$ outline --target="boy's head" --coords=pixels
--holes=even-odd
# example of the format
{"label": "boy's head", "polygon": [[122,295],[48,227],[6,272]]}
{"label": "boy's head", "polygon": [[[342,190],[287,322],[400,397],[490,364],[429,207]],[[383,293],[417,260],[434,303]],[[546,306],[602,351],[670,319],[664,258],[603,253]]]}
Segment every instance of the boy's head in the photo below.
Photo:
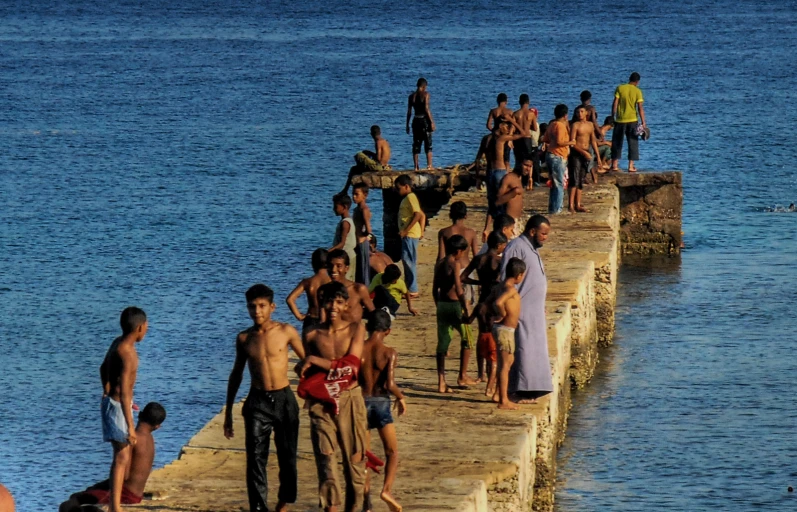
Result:
{"label": "boy's head", "polygon": [[459,220],[467,218],[467,208],[466,204],[462,201],[457,201],[452,203],[450,207],[449,216],[452,221],[455,222]]}
{"label": "boy's head", "polygon": [[391,327],[391,317],[385,310],[375,310],[370,315],[366,327],[368,332],[371,333],[380,332],[385,333],[385,335],[389,334]]}
{"label": "boy's head", "polygon": [[381,128],[377,125],[372,125],[370,129],[370,133],[372,137],[372,138],[376,139],[380,137],[381,135]]}
{"label": "boy's head", "polygon": [[502,232],[498,231],[493,231],[488,235],[487,240],[488,248],[495,251],[499,254],[501,254],[506,246],[508,242],[507,238]]}
{"label": "boy's head", "polygon": [[613,127],[615,123],[614,120],[615,119],[611,116],[607,116],[604,121],[603,125],[606,126],[606,125],[611,126]]}
{"label": "boy's head", "polygon": [[369,238],[369,243],[371,250],[371,251],[376,252],[377,250],[377,238],[375,235],[371,234]]}
{"label": "boy's head", "polygon": [[426,88],[428,84],[427,80],[422,77],[417,80],[416,85],[418,89],[422,90]]}
{"label": "boy's head", "polygon": [[166,416],[165,408],[160,404],[156,402],[149,402],[144,408],[139,415],[139,422],[146,423],[152,427],[152,430],[157,430],[165,420]]}
{"label": "boy's head", "polygon": [[518,258],[514,257],[509,260],[506,269],[506,275],[507,279],[516,279],[518,282],[521,281],[526,271],[526,265],[524,261]]}
{"label": "boy's head", "polygon": [[328,320],[332,321],[339,317],[347,308],[349,296],[346,286],[342,283],[333,281],[320,287],[318,291],[318,297],[322,308],[326,311]]}
{"label": "boy's head", "polygon": [[349,255],[343,249],[337,249],[330,252],[327,256],[327,270],[332,280],[337,281],[341,281],[344,279],[349,267],[350,263]]}
{"label": "boy's head", "polygon": [[583,90],[580,95],[580,99],[582,103],[585,103],[591,100],[592,96],[591,92],[587,90]]}
{"label": "boy's head", "polygon": [[540,133],[540,137],[542,137],[545,133],[547,129],[548,125],[547,123],[540,123],[539,125]]}
{"label": "boy's head", "polygon": [[583,106],[579,106],[575,109],[574,114],[574,120],[579,121],[585,121],[587,118],[587,111]]}
{"label": "boy's head", "polygon": [[336,215],[342,215],[346,214],[349,210],[352,202],[351,197],[344,193],[340,193],[333,196],[333,210]]}
{"label": "boy's head", "polygon": [[359,205],[365,202],[368,196],[369,188],[367,184],[363,183],[358,183],[353,186],[352,199],[354,203]]}
{"label": "boy's head", "polygon": [[468,249],[468,242],[463,236],[459,235],[453,235],[445,242],[446,255],[450,255],[452,256],[459,257],[462,253]]}
{"label": "boy's head", "polygon": [[144,338],[148,329],[148,324],[147,317],[144,311],[137,307],[132,306],[124,309],[120,316],[120,325],[124,335],[135,334],[138,341]]}
{"label": "boy's head", "polygon": [[568,112],[568,109],[567,105],[563,104],[557,104],[554,110],[554,116],[556,119],[560,119],[567,116]]}
{"label": "boy's head", "polygon": [[514,237],[514,233],[515,219],[507,214],[499,214],[494,218],[493,227],[493,231],[497,231],[502,233],[508,240]]}
{"label": "boy's head", "polygon": [[498,95],[496,100],[498,105],[505,104],[508,100],[507,94],[503,93],[498,94]]}
{"label": "boy's head", "polygon": [[527,222],[524,231],[537,245],[541,247],[547,239],[550,232],[550,223],[548,219],[542,215],[538,214],[534,214]]}
{"label": "boy's head", "polygon": [[276,306],[273,301],[274,295],[273,290],[264,284],[255,284],[247,290],[245,294],[247,305],[247,309],[251,319],[257,324],[261,325],[268,321]]}
{"label": "boy's head", "polygon": [[519,98],[519,103],[521,107],[522,107],[529,104],[530,103],[530,99],[528,94],[522,93]]}
{"label": "boy's head", "polygon": [[316,273],[325,268],[326,266],[328,255],[328,251],[322,248],[318,248],[312,253],[311,260],[311,264],[314,272]]}
{"label": "boy's head", "polygon": [[394,187],[397,193],[403,197],[407,195],[412,192],[412,180],[409,175],[405,174],[398,176],[394,182]]}
{"label": "boy's head", "polygon": [[383,284],[392,284],[396,283],[401,276],[401,271],[397,264],[391,264],[386,266],[383,274],[382,279]]}
{"label": "boy's head", "polygon": [[525,159],[521,162],[520,166],[516,166],[513,170],[513,172],[522,177],[524,176],[528,176],[532,173],[533,169],[533,160],[529,159]]}
{"label": "boy's head", "polygon": [[639,73],[638,72],[634,72],[630,75],[629,82],[632,83],[637,83],[640,81],[641,77]]}

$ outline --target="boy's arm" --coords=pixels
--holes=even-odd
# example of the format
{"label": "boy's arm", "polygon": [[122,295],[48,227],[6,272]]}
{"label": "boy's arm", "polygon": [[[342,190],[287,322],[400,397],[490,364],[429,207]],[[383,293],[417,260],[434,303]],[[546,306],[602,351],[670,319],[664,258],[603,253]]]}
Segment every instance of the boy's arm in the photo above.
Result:
{"label": "boy's arm", "polygon": [[123,348],[117,351],[121,360],[120,391],[120,399],[124,416],[128,429],[128,441],[131,446],[135,446],[136,440],[135,426],[132,415],[132,405],[133,389],[136,379],[138,360],[137,356],[133,348]]}
{"label": "boy's arm", "polygon": [[305,359],[305,352],[303,344],[300,336],[297,330],[291,325],[285,324],[286,329],[288,337],[288,341],[290,346],[299,359]]}
{"label": "boy's arm", "polygon": [[490,232],[490,225],[493,220],[492,216],[489,213],[485,215],[485,225],[482,234],[482,242],[485,243]]}
{"label": "boy's arm", "polygon": [[434,274],[433,279],[433,285],[432,296],[436,306],[438,302],[439,284],[439,278],[440,268],[443,263],[439,261],[435,266]]}
{"label": "boy's arm", "polygon": [[243,378],[243,374],[247,359],[247,355],[243,348],[241,341],[241,334],[236,339],[236,355],[234,364],[228,380],[224,424],[223,428],[225,438],[230,439],[234,437],[232,411],[235,398]]}
{"label": "boy's arm", "polygon": [[[400,233],[401,238],[406,237],[409,231],[416,223],[420,224],[423,217],[423,213],[419,210],[414,212],[412,218],[405,229]],[[423,225],[421,228],[423,233]]]}
{"label": "boy's arm", "polygon": [[591,155],[586,151],[576,145],[577,130],[571,128],[570,132],[570,136],[569,145],[575,150],[580,153],[587,158],[591,159]]}
{"label": "boy's arm", "polygon": [[306,280],[302,280],[297,286],[289,295],[286,299],[286,303],[290,310],[297,320],[304,321],[306,315],[302,314],[299,310],[296,304],[296,301],[299,297],[305,290],[306,284]]}
{"label": "boy's arm", "polygon": [[408,311],[414,316],[416,316],[419,314],[417,310],[413,308],[412,303],[412,299],[409,293],[405,293],[404,295],[407,302]]}
{"label": "boy's arm", "polygon": [[443,236],[443,230],[439,230],[438,233],[438,254],[437,261],[439,261],[445,258],[445,252]]}
{"label": "boy's arm", "polygon": [[99,369],[100,373],[101,381],[103,388],[103,397],[110,395],[110,383],[107,376],[107,357],[108,359],[107,353]]}
{"label": "boy's arm", "polygon": [[412,101],[414,94],[415,93],[408,95],[408,103],[406,117],[406,133],[409,134],[410,132],[410,121],[412,113]]}
{"label": "boy's arm", "polygon": [[594,130],[591,135],[590,142],[592,147],[595,154],[595,158],[597,159],[597,163],[600,167],[601,163],[600,153],[598,148],[597,139],[595,136]]}
{"label": "boy's arm", "polygon": [[645,112],[642,102],[638,103],[637,103],[639,114],[640,119],[643,127],[646,127],[646,123]]}
{"label": "boy's arm", "polygon": [[478,258],[476,255],[469,263],[466,267],[462,272],[460,276],[464,284],[472,284],[476,285],[480,284],[479,281],[473,279],[469,277],[473,271],[477,268],[478,264]]}
{"label": "boy's arm", "polygon": [[372,234],[371,222],[372,214],[370,208],[366,205],[362,208],[361,208],[363,220],[365,225],[367,234]]}
{"label": "boy's arm", "polygon": [[512,199],[517,196],[522,194],[522,190],[519,186],[508,183],[509,180],[504,180],[498,192],[496,201],[495,205],[502,205],[508,203]]}
{"label": "boy's arm", "polygon": [[539,126],[537,116],[532,113],[531,116],[532,118],[532,122],[530,126],[530,130],[536,132],[539,130]]}
{"label": "boy's arm", "polygon": [[375,307],[368,291],[368,287],[364,285],[360,285],[358,288],[361,301],[365,309],[369,312],[373,312],[375,309]]}
{"label": "boy's arm", "polygon": [[488,131],[492,131],[494,118],[493,110],[491,109],[488,114],[488,117],[486,123],[486,127]]}
{"label": "boy's arm", "polygon": [[616,115],[619,104],[619,97],[616,93],[613,101],[612,108],[612,118],[616,120]]}
{"label": "boy's arm", "polygon": [[461,305],[462,305],[463,317],[467,318],[469,315],[467,307],[467,302],[465,297],[460,275],[462,272],[462,268],[458,260],[454,265],[454,273],[455,289],[456,293]]}
{"label": "boy's arm", "polygon": [[339,243],[331,247],[328,251],[330,252],[337,249],[343,249],[347,238],[348,233],[351,228],[349,222],[340,221],[342,225],[341,228],[341,234]]}
{"label": "boy's arm", "polygon": [[365,334],[365,329],[362,323],[357,323],[353,337],[347,355],[352,355],[360,359],[362,358],[362,354],[364,346]]}
{"label": "boy's arm", "polygon": [[391,349],[386,370],[387,370],[387,374],[385,388],[397,398],[397,407],[399,416],[403,415],[406,411],[406,405],[405,398],[395,381],[395,369],[397,362],[397,352]]}
{"label": "boy's arm", "polygon": [[426,107],[426,114],[430,122],[430,128],[433,133],[436,129],[436,126],[431,112],[430,105],[430,95],[427,91],[426,95],[426,99],[425,103]]}

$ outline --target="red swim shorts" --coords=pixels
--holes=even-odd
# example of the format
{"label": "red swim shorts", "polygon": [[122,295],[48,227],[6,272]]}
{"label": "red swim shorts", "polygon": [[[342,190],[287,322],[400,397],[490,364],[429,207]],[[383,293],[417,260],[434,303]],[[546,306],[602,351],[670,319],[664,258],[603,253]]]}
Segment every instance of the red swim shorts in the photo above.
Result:
{"label": "red swim shorts", "polygon": [[477,343],[477,352],[480,357],[493,362],[497,361],[497,346],[492,334],[493,333],[480,333]]}
{"label": "red swim shorts", "polygon": [[[84,500],[80,500],[81,504],[109,504],[110,500],[110,485],[107,480],[90,487],[81,493],[81,495],[91,497],[97,500],[95,503],[84,503]],[[142,497],[135,494],[130,491],[125,487],[122,488],[121,504],[137,504],[142,501]]]}

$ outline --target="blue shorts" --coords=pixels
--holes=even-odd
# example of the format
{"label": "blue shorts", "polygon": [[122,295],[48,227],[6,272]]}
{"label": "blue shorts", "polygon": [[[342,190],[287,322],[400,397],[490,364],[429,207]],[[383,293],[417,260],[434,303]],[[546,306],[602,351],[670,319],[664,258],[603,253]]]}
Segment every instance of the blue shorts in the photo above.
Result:
{"label": "blue shorts", "polygon": [[107,396],[102,398],[101,409],[103,436],[103,441],[108,442],[112,441],[127,444],[128,442],[128,427],[123,412],[121,403]]}
{"label": "blue shorts", "polygon": [[365,401],[367,417],[368,429],[380,429],[389,424],[393,424],[393,419],[391,411],[391,401],[390,397],[382,396],[376,397],[366,397]]}

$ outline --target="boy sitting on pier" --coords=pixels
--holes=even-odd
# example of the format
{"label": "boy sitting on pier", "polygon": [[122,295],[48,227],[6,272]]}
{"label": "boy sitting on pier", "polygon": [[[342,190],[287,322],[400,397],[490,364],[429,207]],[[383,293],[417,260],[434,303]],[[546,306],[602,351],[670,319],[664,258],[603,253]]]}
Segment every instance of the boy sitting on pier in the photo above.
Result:
{"label": "boy sitting on pier", "polygon": [[370,253],[369,260],[372,276],[383,272],[388,265],[394,264],[394,261],[385,253],[378,250],[377,245],[377,237],[372,234],[369,237]]}
{"label": "boy sitting on pier", "polygon": [[496,315],[493,327],[493,336],[496,342],[499,354],[498,363],[498,392],[494,395],[493,400],[498,402],[498,408],[512,410],[520,407],[509,399],[508,394],[509,371],[514,361],[515,341],[515,332],[519,323],[521,303],[521,298],[516,288],[523,280],[526,270],[526,265],[521,259],[512,257],[507,264],[505,281],[498,286],[487,300],[488,306]]}
{"label": "boy sitting on pier", "polygon": [[[319,287],[331,281],[326,268],[328,251],[322,248],[314,250],[311,258],[311,262],[314,273],[313,276],[303,279],[290,294],[287,298],[286,302],[290,310],[297,319],[302,322],[302,338],[306,332],[320,323],[320,307],[318,303],[317,292]],[[306,293],[308,306],[306,314],[301,314],[296,304],[296,301],[302,293]]]}
{"label": "boy sitting on pier", "polygon": [[370,129],[371,136],[374,140],[375,152],[365,150],[358,153],[354,156],[356,165],[351,168],[344,187],[340,193],[346,194],[354,176],[360,175],[365,172],[378,172],[391,170],[389,163],[391,155],[391,149],[388,141],[381,136],[381,128],[377,125],[373,125]]}
{"label": "boy sitting on pier", "polygon": [[[391,495],[392,486],[395,480],[398,464],[398,451],[396,433],[391,412],[391,395],[395,396],[399,417],[406,412],[405,397],[395,382],[395,371],[398,352],[384,344],[384,339],[390,334],[391,318],[385,311],[374,311],[366,327],[371,336],[364,344],[360,377],[367,412],[368,432],[366,447],[370,447],[370,430],[377,429],[383,444],[386,457],[385,477],[380,497],[385,501],[392,512],[401,512],[402,508]],[[365,510],[370,511],[370,477],[366,477]]]}
{"label": "boy sitting on pier", "polygon": [[236,395],[243,378],[244,369],[248,364],[251,386],[242,411],[244,419],[246,459],[246,479],[249,507],[251,512],[268,510],[267,501],[268,490],[266,469],[269,452],[270,436],[274,432],[279,468],[279,485],[277,512],[287,512],[288,504],[296,502],[298,481],[297,457],[299,422],[299,407],[288,380],[289,346],[300,359],[304,357],[304,349],[298,333],[290,324],[274,321],[271,316],[276,306],[273,299],[273,290],[262,284],[256,284],[247,290],[245,295],[247,310],[254,324],[237,335],[235,346],[235,362],[228,381],[223,429],[226,439],[234,438],[232,413]]}
{"label": "boy sitting on pier", "polygon": [[465,322],[469,315],[460,276],[463,270],[460,261],[469,248],[468,243],[462,235],[454,235],[448,239],[446,246],[446,257],[438,262],[435,267],[433,286],[433,296],[437,310],[437,329],[438,343],[436,352],[438,380],[438,392],[443,393],[451,393],[452,389],[445,383],[445,362],[454,331],[458,331],[461,338],[460,367],[457,383],[460,387],[476,383],[466,375],[470,351],[476,346],[470,328]]}
{"label": "boy sitting on pier", "polygon": [[401,278],[401,271],[397,265],[391,264],[386,267],[384,272],[376,275],[371,282],[369,286],[369,291],[371,294],[375,310],[383,310],[387,307],[387,311],[391,317],[395,317],[403,298],[407,301],[408,311],[414,316],[418,316],[418,311],[413,308],[412,301],[405,283]]}
{"label": "boy sitting on pier", "polygon": [[[136,504],[141,503],[146,483],[151,471],[155,453],[155,445],[152,433],[159,429],[166,417],[166,412],[162,405],[156,402],[151,402],[146,405],[139,415],[138,423],[135,429],[137,441],[132,450],[132,455],[126,469],[124,483],[122,489],[121,504]],[[81,505],[109,504],[110,492],[110,480],[105,480],[88,488],[84,491],[74,494],[68,500],[60,505],[59,512],[80,512],[84,510]]]}

